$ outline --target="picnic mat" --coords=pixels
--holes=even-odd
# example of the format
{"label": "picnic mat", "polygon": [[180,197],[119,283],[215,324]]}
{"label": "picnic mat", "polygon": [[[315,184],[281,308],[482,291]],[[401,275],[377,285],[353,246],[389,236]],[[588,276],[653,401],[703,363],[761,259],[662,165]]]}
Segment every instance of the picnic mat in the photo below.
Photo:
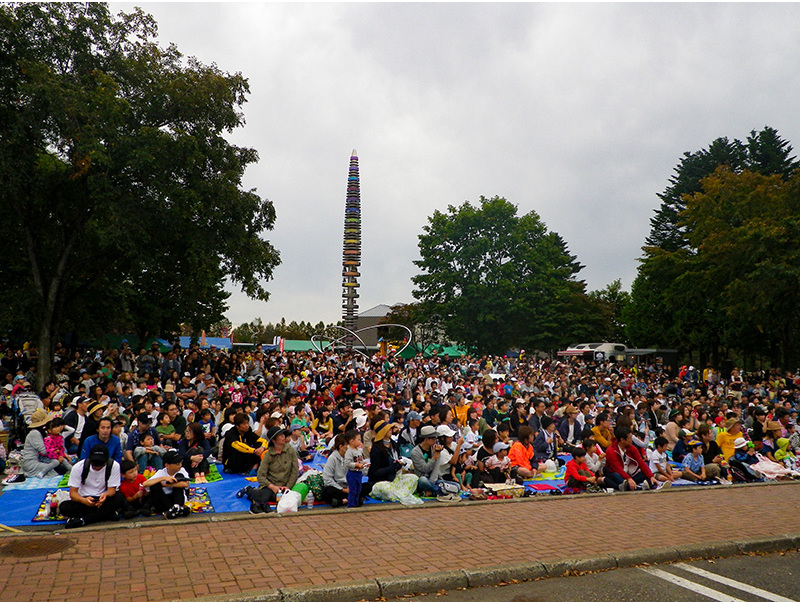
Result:
{"label": "picnic mat", "polygon": [[3,486],[3,490],[27,490],[50,489],[59,487],[62,477],[56,474],[42,478],[32,477],[27,478],[24,482],[11,484]]}

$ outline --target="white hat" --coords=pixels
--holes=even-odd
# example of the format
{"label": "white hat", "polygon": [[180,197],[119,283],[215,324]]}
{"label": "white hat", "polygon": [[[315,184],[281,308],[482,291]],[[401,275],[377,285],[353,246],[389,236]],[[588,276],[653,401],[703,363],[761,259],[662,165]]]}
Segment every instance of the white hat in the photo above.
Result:
{"label": "white hat", "polygon": [[747,441],[744,437],[739,437],[735,439],[733,444],[735,449],[747,447]]}
{"label": "white hat", "polygon": [[362,408],[358,408],[353,410],[352,414],[353,418],[357,419],[362,416],[366,416],[366,412],[367,411]]}
{"label": "white hat", "polygon": [[283,418],[283,414],[279,411],[274,411],[270,416],[270,418],[275,419],[281,419]]}
{"label": "white hat", "polygon": [[367,415],[363,414],[356,417],[356,425],[358,429],[361,429],[366,424],[367,420]]}
{"label": "white hat", "polygon": [[437,435],[441,437],[450,437],[454,436],[456,432],[453,430],[446,424],[442,424],[437,427],[436,430]]}

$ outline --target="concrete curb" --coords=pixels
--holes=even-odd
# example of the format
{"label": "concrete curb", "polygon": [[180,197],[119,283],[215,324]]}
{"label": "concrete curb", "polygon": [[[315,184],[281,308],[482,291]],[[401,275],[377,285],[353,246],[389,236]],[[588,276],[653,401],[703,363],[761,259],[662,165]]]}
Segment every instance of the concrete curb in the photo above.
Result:
{"label": "concrete curb", "polygon": [[448,590],[479,587],[512,582],[519,582],[634,566],[685,561],[701,558],[714,558],[759,553],[768,553],[800,548],[800,533],[776,536],[667,547],[646,548],[599,556],[548,560],[481,568],[447,571],[328,585],[246,592],[227,597],[216,595],[192,600],[206,601],[352,601],[399,597],[410,594],[425,594]]}

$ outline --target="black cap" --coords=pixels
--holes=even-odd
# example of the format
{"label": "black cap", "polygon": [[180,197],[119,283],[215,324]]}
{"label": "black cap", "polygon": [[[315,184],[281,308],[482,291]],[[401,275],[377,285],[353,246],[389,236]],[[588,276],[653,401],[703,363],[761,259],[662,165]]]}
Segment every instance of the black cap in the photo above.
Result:
{"label": "black cap", "polygon": [[92,466],[96,466],[105,465],[109,458],[109,452],[106,446],[102,444],[97,444],[92,447],[88,459]]}
{"label": "black cap", "polygon": [[177,464],[183,462],[183,456],[176,450],[169,450],[164,454],[163,459],[164,464]]}

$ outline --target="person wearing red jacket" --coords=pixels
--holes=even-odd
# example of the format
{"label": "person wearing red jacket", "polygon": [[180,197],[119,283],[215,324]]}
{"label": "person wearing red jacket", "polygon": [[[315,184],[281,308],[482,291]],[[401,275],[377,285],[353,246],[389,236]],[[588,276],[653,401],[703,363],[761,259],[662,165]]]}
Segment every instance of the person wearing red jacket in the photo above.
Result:
{"label": "person wearing red jacket", "polygon": [[644,489],[656,489],[657,483],[647,464],[643,459],[638,449],[633,445],[631,432],[629,428],[620,426],[615,429],[614,433],[615,437],[611,444],[606,451],[606,486],[624,491],[637,489],[638,484]]}
{"label": "person wearing red jacket", "polygon": [[580,448],[576,448],[573,452],[573,459],[566,463],[564,481],[568,487],[580,489],[586,489],[589,484],[596,484],[598,479],[589,469],[585,462],[586,453],[584,449]]}

